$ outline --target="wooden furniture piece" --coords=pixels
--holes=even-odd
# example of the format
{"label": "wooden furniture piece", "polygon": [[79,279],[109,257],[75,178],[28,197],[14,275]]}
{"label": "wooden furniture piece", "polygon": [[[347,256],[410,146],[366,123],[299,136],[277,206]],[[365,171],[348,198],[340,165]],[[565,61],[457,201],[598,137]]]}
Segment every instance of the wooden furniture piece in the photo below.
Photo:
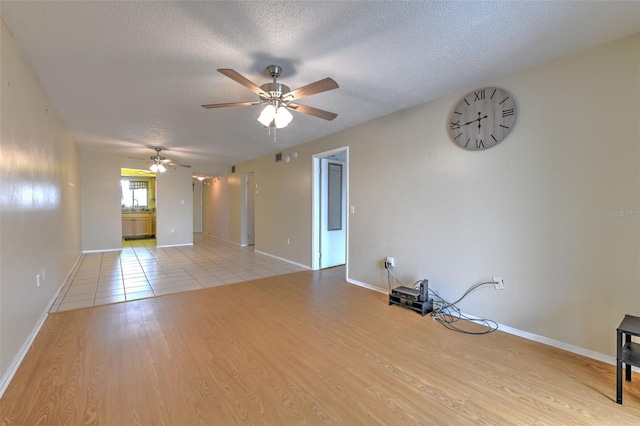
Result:
{"label": "wooden furniture piece", "polygon": [[149,237],[150,236],[155,235],[155,214],[143,213],[126,213],[122,215],[122,235],[124,239],[131,238]]}
{"label": "wooden furniture piece", "polygon": [[[617,387],[616,394],[616,400],[618,404],[622,404],[622,365],[625,364],[625,380],[631,382],[631,366],[640,367],[640,344],[632,342],[632,336],[640,336],[640,317],[629,315],[625,315],[624,319],[617,328],[617,362],[616,383]],[[623,333],[625,337],[623,344]]]}

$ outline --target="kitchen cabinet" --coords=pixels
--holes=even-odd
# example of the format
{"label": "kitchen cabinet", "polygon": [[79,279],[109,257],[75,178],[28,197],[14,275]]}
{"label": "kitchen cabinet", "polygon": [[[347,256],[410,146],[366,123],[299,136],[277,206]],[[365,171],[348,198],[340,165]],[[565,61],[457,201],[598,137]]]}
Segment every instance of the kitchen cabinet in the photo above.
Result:
{"label": "kitchen cabinet", "polygon": [[123,238],[135,238],[151,236],[155,234],[155,214],[143,213],[130,213],[122,215],[122,234]]}

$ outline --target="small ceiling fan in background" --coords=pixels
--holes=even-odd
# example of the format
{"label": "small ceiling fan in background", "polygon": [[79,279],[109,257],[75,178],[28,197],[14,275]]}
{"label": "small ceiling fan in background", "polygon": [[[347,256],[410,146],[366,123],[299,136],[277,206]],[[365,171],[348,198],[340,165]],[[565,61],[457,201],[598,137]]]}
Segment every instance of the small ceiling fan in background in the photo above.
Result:
{"label": "small ceiling fan in background", "polygon": [[247,88],[259,96],[259,101],[238,102],[202,105],[203,108],[217,108],[237,106],[249,106],[267,104],[257,120],[266,127],[274,127],[278,129],[285,127],[293,120],[290,110],[328,120],[333,120],[338,114],[296,103],[300,99],[319,93],[338,88],[338,84],[332,78],[326,78],[291,91],[289,87],[276,81],[283,69],[277,65],[269,65],[266,69],[274,81],[258,86],[234,70],[230,69],[217,69],[221,73]]}
{"label": "small ceiling fan in background", "polygon": [[182,164],[170,159],[160,155],[162,148],[154,148],[156,152],[156,155],[150,157],[150,161],[141,159],[140,158],[128,157],[132,159],[150,162],[150,166],[149,169],[154,173],[158,172],[163,173],[166,171],[166,166],[183,167],[187,168],[191,168],[191,165]]}

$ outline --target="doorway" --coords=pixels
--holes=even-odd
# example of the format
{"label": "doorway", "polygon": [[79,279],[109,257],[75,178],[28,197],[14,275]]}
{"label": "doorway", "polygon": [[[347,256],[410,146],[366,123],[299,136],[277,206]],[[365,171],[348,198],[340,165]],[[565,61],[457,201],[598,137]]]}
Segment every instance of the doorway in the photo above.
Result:
{"label": "doorway", "polygon": [[349,198],[348,189],[349,164],[348,147],[344,147],[313,155],[313,196],[312,269],[315,270],[328,268],[340,265],[347,265],[345,269],[348,277],[348,222],[347,207]]}
{"label": "doorway", "polygon": [[256,190],[254,173],[252,172],[242,174],[242,201],[241,216],[242,220],[241,233],[241,246],[255,245],[255,193]]}
{"label": "doorway", "polygon": [[156,230],[156,174],[147,170],[121,168],[120,193],[121,197],[122,235],[123,240],[155,238]]}

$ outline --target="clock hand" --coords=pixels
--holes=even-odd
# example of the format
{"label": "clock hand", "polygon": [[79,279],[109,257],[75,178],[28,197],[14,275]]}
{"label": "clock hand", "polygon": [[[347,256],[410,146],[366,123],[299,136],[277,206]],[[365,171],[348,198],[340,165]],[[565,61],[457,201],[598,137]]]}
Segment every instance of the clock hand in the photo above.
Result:
{"label": "clock hand", "polygon": [[479,122],[481,119],[488,118],[488,115],[483,116],[485,117],[479,117],[479,118],[474,120],[461,125],[461,127],[464,126],[474,123],[477,121]]}

